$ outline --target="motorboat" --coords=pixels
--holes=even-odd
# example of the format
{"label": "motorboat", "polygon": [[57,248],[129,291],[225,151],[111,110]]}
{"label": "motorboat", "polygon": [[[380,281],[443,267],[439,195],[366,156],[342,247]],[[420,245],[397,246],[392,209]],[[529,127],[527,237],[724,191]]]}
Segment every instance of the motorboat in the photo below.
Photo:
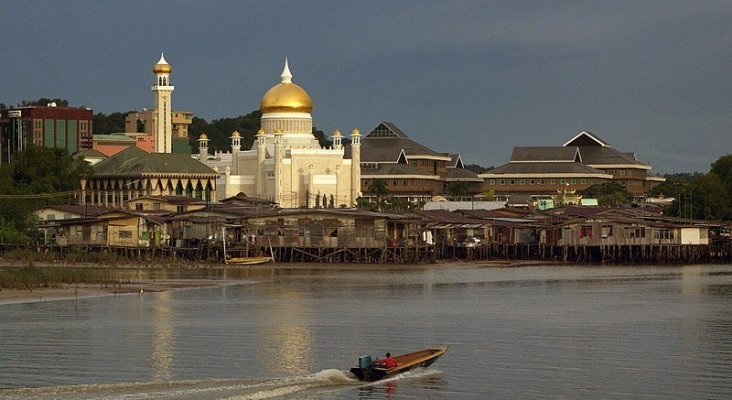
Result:
{"label": "motorboat", "polygon": [[350,369],[350,372],[354,374],[359,380],[368,381],[374,381],[379,380],[404,372],[417,368],[421,368],[428,367],[447,351],[449,345],[439,345],[433,347],[409,353],[393,356],[397,363],[396,367],[387,368],[380,365],[379,360],[367,355],[359,357],[358,362],[358,366]]}

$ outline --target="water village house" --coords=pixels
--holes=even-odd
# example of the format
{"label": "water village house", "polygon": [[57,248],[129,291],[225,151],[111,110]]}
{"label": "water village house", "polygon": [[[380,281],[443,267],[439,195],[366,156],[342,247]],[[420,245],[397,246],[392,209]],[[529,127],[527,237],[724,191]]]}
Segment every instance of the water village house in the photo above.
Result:
{"label": "water village house", "polygon": [[557,245],[610,246],[649,245],[709,245],[710,229],[713,225],[706,221],[701,221],[667,217],[640,209],[617,209],[578,207],[570,207],[564,210],[554,210],[553,214],[561,213],[565,219],[561,224],[562,231]]}
{"label": "water village house", "polygon": [[126,201],[124,205],[128,210],[143,211],[153,211],[169,213],[179,212],[184,212],[202,209],[206,207],[206,202],[202,200],[185,196],[143,196]]}
{"label": "water village house", "polygon": [[[139,214],[120,209],[99,208],[92,206],[76,205],[78,206],[64,206],[44,207],[36,212],[37,218],[47,218],[39,222],[38,228],[42,233],[41,244],[49,245],[68,246],[131,247],[135,248],[154,247],[166,245],[165,223],[159,216]],[[56,219],[56,212],[64,212],[64,218]],[[75,208],[74,213],[65,213],[71,207]]]}

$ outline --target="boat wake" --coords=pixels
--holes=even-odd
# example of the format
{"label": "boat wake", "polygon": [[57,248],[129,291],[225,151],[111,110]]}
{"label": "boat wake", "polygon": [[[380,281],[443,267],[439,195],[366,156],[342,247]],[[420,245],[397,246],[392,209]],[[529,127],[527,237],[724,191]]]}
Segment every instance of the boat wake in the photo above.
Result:
{"label": "boat wake", "polygon": [[314,374],[281,378],[255,380],[221,379],[161,382],[77,385],[33,388],[0,389],[0,399],[7,400],[35,399],[40,400],[114,400],[149,399],[244,400],[252,400],[284,398],[294,394],[306,392],[311,396],[323,395],[353,388],[366,389],[405,379],[423,378],[442,373],[438,370],[418,368],[376,382],[365,382],[357,380],[350,372],[333,369],[326,369]]}
{"label": "boat wake", "polygon": [[341,390],[363,384],[351,376],[349,372],[333,369],[327,369],[314,374],[282,378],[257,380],[240,380],[234,379],[218,380],[179,381],[155,383],[96,384],[34,388],[21,388],[0,390],[0,399],[16,400],[29,399],[48,400],[52,399],[65,400],[103,400],[157,399],[244,400],[275,399],[301,392],[323,393]]}

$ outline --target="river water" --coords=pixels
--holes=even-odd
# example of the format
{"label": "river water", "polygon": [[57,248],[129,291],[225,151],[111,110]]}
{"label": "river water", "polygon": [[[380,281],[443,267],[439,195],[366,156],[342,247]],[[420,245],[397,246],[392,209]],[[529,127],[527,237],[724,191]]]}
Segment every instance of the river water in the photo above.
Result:
{"label": "river water", "polygon": [[[478,399],[495,398],[528,399],[732,399],[732,265],[668,267],[608,267],[548,266],[501,268],[459,264],[386,269],[255,267],[241,270],[191,271],[198,277],[225,276],[231,284],[221,287],[0,306],[0,399]],[[449,351],[429,369],[409,372],[386,381],[366,384],[353,380],[346,372],[359,355],[408,352],[436,344],[449,344]]]}

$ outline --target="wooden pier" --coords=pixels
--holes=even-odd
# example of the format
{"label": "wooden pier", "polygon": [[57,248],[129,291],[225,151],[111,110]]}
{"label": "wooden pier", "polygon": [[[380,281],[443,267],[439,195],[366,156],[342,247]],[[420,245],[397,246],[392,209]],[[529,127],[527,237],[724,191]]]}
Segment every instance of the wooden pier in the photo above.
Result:
{"label": "wooden pier", "polygon": [[[645,265],[662,264],[732,263],[732,241],[725,240],[706,245],[634,245],[592,246],[586,245],[566,246],[534,244],[506,244],[492,243],[469,247],[454,246],[443,243],[431,245],[426,244],[372,247],[352,247],[308,246],[304,247],[260,245],[234,246],[227,248],[227,256],[235,257],[263,255],[272,256],[277,263],[355,263],[378,264],[407,264],[430,263],[452,260],[477,261],[503,260],[548,261],[570,264],[641,264]],[[87,258],[113,262],[121,260],[135,261],[158,260],[168,260],[172,265],[179,261],[188,261],[212,263],[223,262],[223,248],[215,243],[202,243],[194,247],[120,247],[81,245],[25,246],[0,243],[0,254],[9,251],[24,252],[29,255],[59,256],[64,259],[82,261]]]}

